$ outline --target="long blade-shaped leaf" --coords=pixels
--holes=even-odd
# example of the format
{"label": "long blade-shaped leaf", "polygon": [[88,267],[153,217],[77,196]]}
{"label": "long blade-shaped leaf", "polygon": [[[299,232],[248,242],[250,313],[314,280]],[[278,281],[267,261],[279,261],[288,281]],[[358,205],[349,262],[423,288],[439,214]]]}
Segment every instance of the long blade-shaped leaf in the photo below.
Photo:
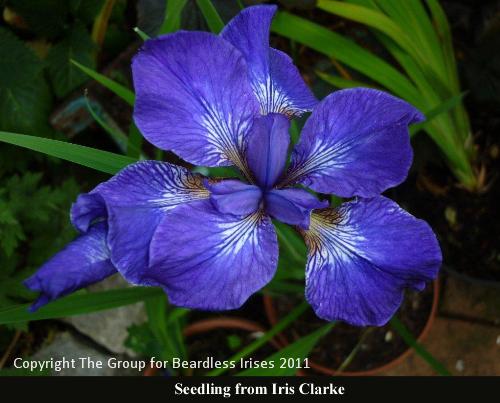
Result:
{"label": "long blade-shaped leaf", "polygon": [[374,86],[370,84],[364,82],[353,80],[342,78],[343,77],[333,75],[319,71],[316,71],[316,74],[324,81],[339,89],[362,87],[374,88]]}
{"label": "long blade-shaped leaf", "polygon": [[425,112],[425,116],[426,120],[420,123],[412,125],[410,128],[410,134],[414,134],[420,130],[425,129],[428,124],[435,118],[443,114],[448,112],[459,105],[460,105],[463,98],[466,92],[462,93],[452,97],[441,104],[430,110]]}
{"label": "long blade-shaped leaf", "polygon": [[419,93],[410,81],[392,66],[355,43],[324,27],[308,20],[286,12],[277,12],[271,30],[281,35],[294,40],[330,57],[334,58],[358,71],[387,88],[397,95],[413,103],[419,99]]}
{"label": "long blade-shaped leaf", "polygon": [[28,311],[29,304],[0,309],[0,325],[20,322],[59,318],[84,314],[118,307],[131,304],[154,297],[162,295],[162,290],[158,288],[137,287],[123,289],[111,290],[100,292],[80,294],[75,294],[62,298],[47,305],[32,313]]}
{"label": "long blade-shaped leaf", "polygon": [[56,140],[14,133],[0,131],[0,141],[26,148],[88,167],[105,173],[114,174],[126,166],[137,161],[129,157],[88,147]]}
{"label": "long blade-shaped leaf", "polygon": [[[270,376],[289,376],[294,375],[297,371],[298,367],[294,366],[299,362],[303,362],[304,359],[307,358],[310,352],[323,336],[325,336],[333,327],[336,323],[331,323],[324,326],[312,333],[298,340],[264,360],[270,363],[269,368],[253,368],[245,370],[237,374],[239,376],[261,376],[265,375]],[[287,361],[285,365],[283,365],[282,360],[289,360],[287,359],[293,360],[294,365],[289,365]]]}
{"label": "long blade-shaped leaf", "polygon": [[181,15],[184,8],[188,0],[168,0],[166,6],[165,14],[165,18],[163,23],[158,33],[160,35],[173,32],[179,30],[181,26]]}
{"label": "long blade-shaped leaf", "polygon": [[224,28],[224,23],[213,4],[210,0],[197,0],[196,2],[205,19],[206,22],[212,32],[217,34]]}
{"label": "long blade-shaped leaf", "polygon": [[[246,357],[261,347],[282,331],[294,321],[307,309],[308,305],[305,301],[293,310],[270,330],[261,337],[256,340],[231,357],[228,361],[233,361],[237,362],[241,359]],[[216,376],[225,372],[230,368],[218,368],[207,373],[208,376]]]}
{"label": "long blade-shaped leaf", "polygon": [[99,73],[94,70],[83,65],[72,59],[71,62],[85,73],[105,87],[121,98],[131,106],[133,106],[135,101],[135,96],[133,92],[124,86],[118,83]]}
{"label": "long blade-shaped leaf", "polygon": [[392,326],[399,334],[407,344],[411,347],[439,374],[448,376],[452,374],[434,357],[420,344],[417,341],[407,328],[404,325],[395,315],[390,322]]}

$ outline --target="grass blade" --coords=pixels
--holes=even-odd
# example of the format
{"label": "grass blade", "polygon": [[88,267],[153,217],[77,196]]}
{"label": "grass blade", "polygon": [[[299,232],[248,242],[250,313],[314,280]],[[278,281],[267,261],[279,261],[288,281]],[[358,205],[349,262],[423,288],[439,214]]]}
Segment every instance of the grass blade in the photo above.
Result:
{"label": "grass blade", "polygon": [[[251,354],[269,341],[293,322],[308,308],[308,303],[303,302],[293,310],[270,330],[262,336],[231,357],[228,361],[235,361],[237,362]],[[206,376],[215,376],[220,375],[228,370],[228,368],[217,368],[207,373]]]}
{"label": "grass blade", "polygon": [[466,93],[467,92],[462,92],[462,93],[452,97],[446,101],[425,113],[426,120],[420,123],[412,125],[410,128],[410,134],[414,134],[420,130],[425,129],[428,124],[435,118],[443,114],[448,112],[459,105],[460,105],[462,100]]}
{"label": "grass blade", "polygon": [[129,131],[128,141],[127,148],[127,156],[137,159],[142,157],[141,151],[144,138],[139,130],[133,122],[130,126]]}
{"label": "grass blade", "polygon": [[210,0],[196,0],[197,5],[203,15],[208,26],[212,32],[217,34],[224,28],[224,23],[213,4]]}
{"label": "grass blade", "polygon": [[74,294],[52,302],[33,313],[28,311],[29,304],[0,309],[0,325],[29,321],[52,319],[85,314],[93,312],[105,310],[131,304],[164,294],[160,288],[144,287],[132,287],[128,288],[91,293]]}
{"label": "grass blade", "polygon": [[395,94],[413,103],[421,97],[417,90],[407,77],[403,75],[394,67],[350,40],[322,26],[308,20],[286,12],[278,12],[273,20],[272,31],[307,46],[329,57],[333,58],[358,71],[391,91]]}
{"label": "grass blade", "polygon": [[245,370],[237,374],[237,376],[292,376],[297,372],[297,368],[286,365],[285,368],[281,368],[281,359],[292,359],[295,361],[302,361],[307,358],[311,351],[318,342],[323,337],[334,327],[335,323],[329,323],[312,333],[306,336],[301,338],[288,346],[267,358],[265,361],[274,363],[273,368],[253,368]]}
{"label": "grass blade", "polygon": [[169,0],[166,5],[165,18],[163,23],[159,30],[158,35],[174,32],[180,29],[181,25],[181,15],[184,8],[188,0]]}
{"label": "grass blade", "polygon": [[128,104],[133,107],[135,100],[135,94],[130,90],[124,86],[95,71],[94,70],[83,65],[74,60],[70,60],[73,64],[89,76],[95,80],[121,98]]}
{"label": "grass blade", "polygon": [[319,71],[314,72],[324,81],[336,88],[342,89],[349,88],[361,87],[370,88],[375,88],[373,85],[363,82],[344,78]]}
{"label": "grass blade", "polygon": [[446,376],[450,376],[451,374],[448,370],[421,345],[417,341],[414,337],[399,319],[395,316],[390,321],[391,325],[403,339],[405,342],[407,344],[415,350],[417,354],[421,356],[438,374]]}
{"label": "grass blade", "polygon": [[103,172],[110,174],[114,174],[129,164],[136,162],[136,160],[129,157],[88,147],[56,140],[14,133],[0,131],[0,141],[6,143],[19,146],[75,163]]}
{"label": "grass blade", "polygon": [[128,138],[119,128],[114,125],[109,124],[101,117],[99,112],[95,111],[91,104],[87,94],[86,93],[84,97],[87,109],[91,115],[93,119],[97,122],[102,129],[107,132],[112,139],[122,152],[126,152],[128,143]]}

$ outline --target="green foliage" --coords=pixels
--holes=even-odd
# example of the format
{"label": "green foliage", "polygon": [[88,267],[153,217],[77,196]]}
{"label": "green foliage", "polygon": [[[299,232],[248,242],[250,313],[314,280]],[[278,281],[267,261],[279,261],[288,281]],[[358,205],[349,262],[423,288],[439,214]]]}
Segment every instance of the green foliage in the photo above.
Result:
{"label": "green foliage", "polygon": [[107,88],[122,99],[131,106],[133,106],[135,101],[135,95],[132,91],[127,88],[103,75],[88,67],[81,64],[74,60],[71,60],[72,63],[83,72],[98,82],[103,86]]}
{"label": "green foliage", "polygon": [[166,5],[165,16],[163,23],[159,30],[158,35],[174,32],[180,29],[181,21],[181,15],[184,8],[188,0],[168,0]]}
{"label": "green foliage", "polygon": [[161,294],[156,297],[148,299],[145,302],[148,319],[146,323],[139,325],[134,325],[128,328],[128,336],[124,344],[140,355],[147,357],[158,357],[162,360],[169,361],[176,357],[187,359],[187,353],[182,332],[184,321],[184,316],[188,311],[187,309],[171,307],[167,302],[165,294]]}
{"label": "green foliage", "polygon": [[163,349],[161,342],[155,336],[148,322],[138,325],[132,325],[127,329],[128,333],[127,339],[125,340],[124,345],[135,352],[139,355],[145,357],[160,357],[162,353]]}
{"label": "green foliage", "polygon": [[208,26],[213,33],[218,33],[224,28],[224,23],[218,13],[216,9],[210,0],[196,0],[197,5],[202,13],[206,21]]}
{"label": "green foliage", "polygon": [[126,156],[66,142],[42,138],[14,133],[0,132],[0,142],[4,142],[33,150],[98,170],[105,173],[114,174],[129,164],[135,162],[136,160]]}
{"label": "green foliage", "polygon": [[[295,308],[271,329],[262,336],[250,344],[228,359],[228,361],[238,361],[243,358],[247,357],[254,352],[267,343],[297,319],[301,315],[304,313],[308,306],[306,302],[303,302]],[[205,375],[212,376],[221,375],[229,369],[227,368],[218,368],[210,371]]]}
{"label": "green foliage", "polygon": [[22,17],[29,29],[31,31],[40,36],[52,39],[56,38],[64,32],[65,26],[70,15],[70,4],[73,3],[66,0],[8,0],[6,4]]}
{"label": "green foliage", "polygon": [[91,39],[90,35],[82,24],[75,24],[64,39],[52,47],[47,58],[49,75],[56,96],[63,97],[82,84],[87,80],[87,76],[71,62],[72,59],[84,65],[94,67],[94,56],[93,58],[94,45]]}
{"label": "green foliage", "polygon": [[239,336],[235,335],[231,334],[233,335],[228,335],[226,339],[228,347],[233,351],[236,350],[241,347],[242,344],[242,340]]}
{"label": "green foliage", "polygon": [[[167,302],[166,296],[162,293],[160,296],[146,301],[146,309],[148,317],[148,324],[155,338],[160,344],[162,348],[159,356],[164,360],[170,360],[175,357],[186,358],[187,354],[182,333],[182,316],[174,316],[171,320],[170,315],[178,309],[170,306]],[[187,311],[183,309],[181,311]]]}
{"label": "green foliage", "polygon": [[[331,331],[335,324],[336,323],[330,323],[311,333],[306,336],[300,338],[294,342],[266,359],[266,362],[273,363],[273,367],[268,366],[268,368],[251,368],[238,373],[238,376],[291,376],[295,374],[300,367],[296,365],[298,360],[301,363],[307,358],[311,351],[321,338]],[[288,361],[284,366],[282,362],[283,359],[292,361],[295,365],[289,365]]]}
{"label": "green foliage", "polygon": [[42,174],[27,172],[21,175],[16,174],[0,181],[0,305],[12,304],[12,300],[21,299],[26,300],[32,296],[20,282],[26,278],[41,264],[60,249],[75,235],[68,219],[68,211],[71,203],[79,191],[77,184],[73,179],[66,180],[59,186],[55,187],[42,184]]}
{"label": "green foliage", "polygon": [[[437,0],[428,1],[429,14],[421,0],[349,0],[343,1],[319,0],[316,6],[325,11],[364,24],[373,30],[374,35],[392,56],[399,66],[395,67],[356,43],[320,25],[306,19],[284,12],[279,12],[273,23],[273,30],[281,35],[303,44],[339,62],[360,73],[377,85],[386,89],[411,103],[424,112],[436,109],[461,94],[449,27],[446,17]],[[422,128],[440,148],[445,156],[451,169],[459,181],[470,190],[475,190],[478,185],[473,166],[475,157],[467,114],[462,103],[458,102],[454,107],[433,118]],[[337,87],[345,88],[351,86],[346,80],[322,73],[321,78]]]}
{"label": "green foliage", "polygon": [[86,24],[90,24],[93,23],[104,3],[104,0],[69,0],[69,6],[71,14],[78,17],[80,20]]}
{"label": "green foliage", "polygon": [[47,117],[51,109],[52,99],[49,89],[43,77],[43,62],[20,40],[7,29],[0,27],[0,130],[17,130],[25,132],[36,132],[44,134],[50,131]]}
{"label": "green foliage", "polygon": [[162,289],[150,287],[130,287],[132,288],[117,289],[99,292],[91,292],[80,291],[71,295],[57,300],[41,308],[37,311],[33,313],[28,311],[29,304],[17,305],[0,308],[0,325],[39,320],[59,318],[80,315],[110,309],[135,303],[163,295]]}

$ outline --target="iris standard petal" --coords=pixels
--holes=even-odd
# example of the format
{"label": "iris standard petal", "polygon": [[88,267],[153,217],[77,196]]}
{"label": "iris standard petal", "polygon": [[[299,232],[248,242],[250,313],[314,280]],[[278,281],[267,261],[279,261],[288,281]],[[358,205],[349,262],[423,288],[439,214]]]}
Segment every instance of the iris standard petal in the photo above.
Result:
{"label": "iris standard petal", "polygon": [[[112,262],[127,280],[140,285],[142,274],[149,262],[149,245],[152,237],[159,223],[166,213],[177,205],[209,197],[209,192],[204,188],[202,176],[190,172],[186,169],[172,164],[156,161],[142,161],[128,166],[111,179],[101,184],[92,191],[90,195],[98,194],[105,205],[109,227],[108,244],[112,252]],[[79,220],[77,211],[85,211],[84,207],[89,205],[88,198],[79,197],[72,210],[72,216]],[[92,211],[96,214],[100,214],[102,208],[95,207]],[[93,219],[90,212],[83,216],[87,219]]]}
{"label": "iris standard petal", "polygon": [[269,218],[257,212],[242,218],[228,214],[224,215],[215,209],[209,199],[177,207],[168,214],[159,226],[153,238],[150,249],[151,263],[148,280],[150,284],[162,286],[168,295],[170,302],[178,306],[208,310],[223,310],[239,308],[250,296],[268,283],[276,271],[278,256],[278,247],[276,234]]}
{"label": "iris standard petal", "polygon": [[74,240],[42,266],[34,275],[23,282],[31,290],[41,293],[29,310],[34,311],[53,300],[71,293],[101,280],[117,272],[110,261],[110,256],[106,241],[107,228],[105,223],[98,223],[90,228],[87,232]]}
{"label": "iris standard petal", "polygon": [[270,24],[277,9],[275,5],[262,5],[246,8],[229,22],[220,35],[241,51],[248,65],[251,84],[260,104],[262,114],[275,112],[285,114],[289,116],[300,116],[303,112],[312,110],[317,101],[291,60],[285,53],[269,47]]}
{"label": "iris standard petal", "polygon": [[287,177],[288,182],[299,182],[319,192],[335,194],[342,197],[360,196],[365,197],[376,196],[385,190],[402,182],[406,177],[412,161],[412,152],[407,125],[424,120],[422,114],[412,106],[404,101],[381,91],[362,88],[339,90],[325,98],[314,110],[304,127],[300,139],[291,156],[291,163]]}
{"label": "iris standard petal", "polygon": [[132,69],[136,98],[134,113],[134,121],[145,137],[159,148],[173,151],[185,160],[197,165],[216,166],[236,164],[240,169],[244,169],[241,152],[245,139],[254,117],[259,114],[259,107],[247,78],[247,66],[240,52],[228,42],[213,34],[202,32],[188,32],[183,31],[147,41],[133,60]]}
{"label": "iris standard petal", "polygon": [[346,203],[335,209],[318,210],[312,214],[310,229],[304,235],[309,251],[306,273],[306,297],[318,316],[327,320],[340,320],[359,326],[375,325],[380,326],[385,324],[394,314],[402,302],[404,289],[409,287],[421,290],[423,282],[432,280],[436,277],[442,261],[439,245],[433,232],[425,221],[417,219],[399,207],[395,202],[380,196],[372,199],[363,199]]}
{"label": "iris standard petal", "polygon": [[254,185],[250,185],[237,180],[223,180],[223,181],[212,183],[205,181],[205,185],[210,192],[210,199],[215,208],[220,212],[224,214],[232,214],[241,216],[250,214],[255,212],[259,209],[259,205],[261,201],[262,195],[260,188]]}
{"label": "iris standard petal", "polygon": [[272,187],[281,175],[285,167],[290,139],[289,131],[290,123],[288,119],[282,115],[273,113],[256,119],[250,132],[248,139],[248,146],[246,150],[246,159],[251,172],[255,180],[262,188],[267,189]]}
{"label": "iris standard petal", "polygon": [[308,229],[310,224],[310,217],[313,209],[320,209],[328,207],[329,203],[326,201],[320,201],[315,196],[303,189],[290,188],[288,189],[274,189],[266,193],[265,198],[265,211],[271,216],[287,224],[296,225],[303,229]]}

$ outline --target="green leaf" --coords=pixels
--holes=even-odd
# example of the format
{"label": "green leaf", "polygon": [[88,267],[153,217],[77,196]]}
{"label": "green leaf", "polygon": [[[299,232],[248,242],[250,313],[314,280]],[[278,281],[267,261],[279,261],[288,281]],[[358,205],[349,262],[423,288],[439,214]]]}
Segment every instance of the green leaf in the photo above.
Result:
{"label": "green leaf", "polygon": [[82,71],[118,96],[131,106],[133,106],[135,101],[135,94],[130,90],[124,86],[99,73],[92,69],[79,63],[71,58],[71,62]]}
{"label": "green leaf", "polygon": [[425,113],[426,121],[412,125],[409,130],[412,135],[416,133],[420,130],[425,129],[432,120],[442,114],[446,113],[460,105],[462,100],[466,93],[465,91],[462,93],[452,97],[446,101]]}
{"label": "green leaf", "polygon": [[224,23],[213,4],[210,0],[196,0],[197,5],[202,13],[208,26],[212,32],[218,34],[224,27]]}
{"label": "green leaf", "polygon": [[302,338],[301,338],[274,354],[265,359],[268,363],[273,363],[271,368],[252,368],[242,371],[236,375],[241,376],[291,376],[295,374],[298,368],[286,365],[281,369],[282,359],[288,360],[289,359],[297,363],[297,361],[303,362],[305,358],[307,358],[311,351],[321,338],[325,336],[334,327],[335,323],[330,323]]}
{"label": "green leaf", "polygon": [[80,145],[60,141],[13,133],[0,131],[0,141],[26,148],[88,167],[105,173],[114,174],[126,166],[137,161],[129,157]]}
{"label": "green leaf", "polygon": [[[253,353],[269,341],[297,319],[300,315],[304,313],[308,306],[307,302],[303,302],[295,308],[285,317],[270,330],[250,344],[231,357],[228,361],[235,361],[237,362]],[[228,370],[230,368],[219,368],[211,371],[206,374],[208,376],[215,376],[220,375]]]}
{"label": "green leaf", "polygon": [[80,315],[115,308],[122,306],[128,305],[162,295],[162,290],[158,288],[140,287],[133,287],[131,288],[119,289],[100,292],[76,294],[71,295],[52,302],[33,313],[28,311],[29,304],[4,308],[0,308],[0,325],[26,321],[30,321],[52,319]]}
{"label": "green leaf", "polygon": [[[414,28],[410,35],[397,23],[391,18],[382,12],[368,7],[331,0],[319,0],[317,6],[321,9],[331,13],[366,25],[382,32],[392,39],[414,59],[418,61],[422,69],[431,69],[437,74],[444,72],[440,63],[441,58],[439,53],[436,54],[427,49],[428,42],[425,42],[416,44],[414,38],[416,30]],[[406,1],[397,0],[398,9],[405,9],[410,0]],[[404,21],[407,21],[414,17],[412,12]]]}
{"label": "green leaf", "polygon": [[83,21],[87,24],[93,23],[95,18],[98,14],[102,8],[104,0],[69,0],[70,13],[77,17]]}
{"label": "green leaf", "polygon": [[144,138],[139,130],[135,124],[136,123],[131,123],[129,130],[129,136],[127,150],[127,156],[137,159],[142,156],[141,151],[142,146]]}
{"label": "green leaf", "polygon": [[34,131],[44,135],[51,132],[48,122],[48,116],[52,107],[52,98],[48,87],[42,73],[43,63],[24,43],[6,29],[0,26],[0,130],[17,131]]}
{"label": "green leaf", "polygon": [[[50,39],[54,39],[62,33],[68,21],[70,6],[68,0],[15,0],[8,2],[10,7],[23,18],[30,30],[40,36]],[[6,2],[2,2],[2,9],[4,4]]]}
{"label": "green leaf", "polygon": [[279,240],[280,250],[287,254],[293,261],[300,264],[304,264],[307,253],[307,249],[304,242],[302,237],[298,234],[296,230],[289,226],[277,221],[274,221],[275,229]]}
{"label": "green leaf", "polygon": [[80,23],[75,25],[64,39],[50,49],[47,59],[49,75],[56,95],[61,98],[84,83],[86,80],[86,75],[71,62],[72,59],[84,65],[94,67],[95,64],[93,54],[95,47],[89,34],[83,25]]}
{"label": "green leaf", "polygon": [[341,89],[348,88],[363,87],[370,88],[374,88],[374,86],[370,84],[364,82],[353,80],[342,78],[343,77],[333,75],[319,71],[316,71],[316,73],[321,79],[335,87]]}
{"label": "green leaf", "polygon": [[181,327],[180,322],[180,317],[170,320],[170,312],[175,310],[168,305],[165,293],[159,296],[146,301],[146,309],[148,317],[148,323],[150,328],[156,339],[162,347],[161,358],[164,360],[170,360],[175,357],[186,358],[187,354]]}
{"label": "green leaf", "polygon": [[404,325],[395,315],[390,322],[391,326],[394,328],[407,344],[415,350],[417,354],[421,356],[438,374],[446,376],[450,376],[451,374],[447,369],[420,344],[417,341],[407,328]]}
{"label": "green leaf", "polygon": [[98,111],[94,110],[94,109],[90,102],[87,94],[84,95],[85,102],[87,109],[95,121],[98,123],[101,128],[109,134],[111,138],[122,152],[126,152],[128,148],[128,138],[114,122],[105,120],[102,110]]}
{"label": "green leaf", "polygon": [[188,0],[168,0],[166,5],[165,18],[163,23],[159,30],[158,34],[160,35],[174,32],[180,29],[181,25],[181,15],[184,8]]}
{"label": "green leaf", "polygon": [[413,103],[419,97],[419,93],[411,82],[394,67],[350,40],[322,26],[308,20],[286,12],[278,12],[273,20],[272,29],[276,33],[305,45],[327,56],[338,60],[363,74],[387,88],[397,95],[404,98]]}

